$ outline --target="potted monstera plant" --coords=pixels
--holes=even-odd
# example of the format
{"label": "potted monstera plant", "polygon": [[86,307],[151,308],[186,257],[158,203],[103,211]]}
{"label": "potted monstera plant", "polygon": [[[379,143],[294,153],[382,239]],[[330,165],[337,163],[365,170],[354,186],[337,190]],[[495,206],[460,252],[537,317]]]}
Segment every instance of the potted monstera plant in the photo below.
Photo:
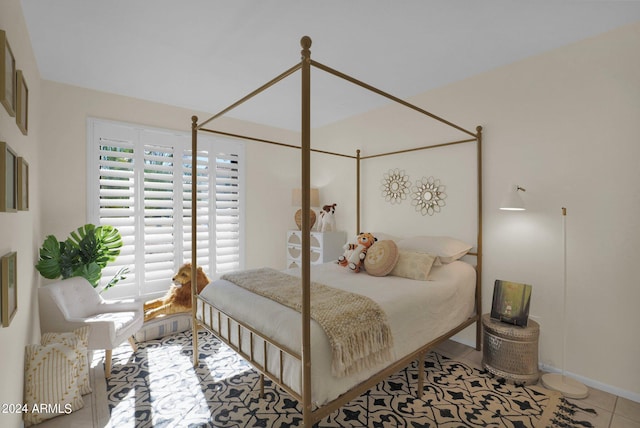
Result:
{"label": "potted monstera plant", "polygon": [[[53,235],[47,236],[39,252],[40,257],[36,267],[42,276],[49,279],[66,278],[81,276],[87,279],[95,289],[98,286],[102,276],[102,269],[109,263],[115,260],[120,253],[122,245],[122,239],[118,230],[110,225],[97,226],[90,224],[86,224],[74,231],[70,235],[65,241],[60,241]],[[120,280],[125,278],[127,268],[121,268],[102,290],[102,292],[112,287]]]}

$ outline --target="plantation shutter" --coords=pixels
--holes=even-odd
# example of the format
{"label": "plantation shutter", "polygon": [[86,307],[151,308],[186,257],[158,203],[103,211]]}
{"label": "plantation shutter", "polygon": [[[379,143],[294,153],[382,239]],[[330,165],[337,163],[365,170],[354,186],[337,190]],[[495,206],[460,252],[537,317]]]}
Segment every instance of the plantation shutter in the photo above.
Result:
{"label": "plantation shutter", "polygon": [[[210,207],[213,199],[211,182],[212,178],[209,151],[200,151],[197,156],[196,169],[198,207],[197,212],[197,228],[198,246],[197,262],[199,266],[208,266],[207,272],[217,272],[215,268],[215,261],[210,259],[215,252],[211,252],[209,242],[215,242],[215,236],[212,232],[215,219],[209,219]],[[183,229],[185,246],[184,251],[185,259],[192,260],[192,197],[192,190],[193,170],[191,154],[191,150],[186,150],[184,156],[183,195],[184,217],[184,225]]]}
{"label": "plantation shutter", "polygon": [[174,260],[176,235],[174,237],[174,225],[176,218],[180,218],[182,213],[179,206],[174,211],[174,148],[150,145],[144,145],[143,194],[143,243],[145,281],[151,283],[157,281],[163,281],[175,275],[175,265]]}
{"label": "plantation shutter", "polygon": [[216,271],[225,272],[240,269],[240,186],[239,163],[238,155],[219,153],[215,159],[215,197],[216,251]]}
{"label": "plantation shutter", "polygon": [[117,228],[122,237],[123,245],[116,261],[107,265],[102,272],[102,278],[112,278],[121,267],[128,267],[126,278],[119,283],[118,287],[129,288],[135,287],[137,279],[137,270],[135,264],[135,237],[136,221],[136,187],[137,181],[135,173],[136,164],[134,142],[137,138],[137,134],[130,129],[119,127],[112,127],[108,129],[103,126],[97,126],[97,179],[97,198],[93,198],[94,203],[97,202],[97,209],[98,219],[93,218],[90,222],[99,225],[109,224]]}
{"label": "plantation shutter", "polygon": [[[122,267],[129,269],[125,279],[107,292],[110,298],[158,294],[164,292],[171,285],[171,279],[181,264],[192,261],[191,246],[191,206],[192,202],[191,183],[194,176],[190,146],[190,136],[169,131],[142,128],[132,125],[89,119],[88,180],[88,216],[91,223],[114,225],[124,238],[120,256],[103,270],[102,286]],[[225,272],[243,268],[242,234],[242,177],[243,147],[240,143],[210,138],[198,138],[201,149],[196,158],[198,251],[197,263],[213,279]]]}

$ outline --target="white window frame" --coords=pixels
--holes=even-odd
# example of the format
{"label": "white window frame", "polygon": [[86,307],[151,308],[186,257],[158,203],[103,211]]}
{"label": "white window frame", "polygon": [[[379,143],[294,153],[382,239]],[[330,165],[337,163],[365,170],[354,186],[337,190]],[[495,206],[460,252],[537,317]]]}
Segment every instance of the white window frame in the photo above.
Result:
{"label": "white window frame", "polygon": [[[123,217],[128,223],[126,241],[119,258],[104,269],[101,285],[105,284],[121,266],[130,267],[132,274],[105,293],[106,298],[153,297],[163,294],[169,288],[173,275],[183,263],[191,262],[190,224],[188,220],[191,216],[190,193],[191,184],[183,182],[185,168],[189,169],[184,157],[191,151],[191,133],[183,132],[94,118],[87,118],[87,222],[98,225],[103,224],[100,215],[100,143],[103,138],[120,141],[122,145],[133,148],[131,172],[135,185],[128,196],[135,214]],[[244,225],[245,213],[245,166],[244,143],[238,140],[199,133],[198,140],[199,153],[216,154],[208,159],[199,158],[198,169],[207,167],[206,171],[216,171],[216,159],[225,164],[226,154],[231,153],[238,162],[234,167],[233,185],[237,184],[238,192],[232,203],[237,206],[237,221],[219,224],[237,228],[238,251],[232,245],[233,263],[222,266],[218,265],[218,254],[227,250],[219,245],[216,233],[216,214],[225,203],[224,192],[205,193],[216,189],[216,174],[203,174],[200,182],[205,194],[211,196],[207,203],[199,202],[199,228],[198,263],[212,280],[229,270],[243,269],[245,265]],[[169,227],[172,227],[172,244],[173,260],[166,260],[168,252],[160,254],[164,261],[155,278],[145,271],[145,258],[150,256],[145,250],[145,217],[145,193],[144,178],[149,172],[144,163],[145,149],[151,146],[175,150],[176,156],[171,168],[173,185],[165,183],[163,192],[171,191],[172,216]],[[223,180],[221,172],[218,180]],[[200,227],[205,231],[200,234]],[[167,204],[166,199],[160,202]]]}

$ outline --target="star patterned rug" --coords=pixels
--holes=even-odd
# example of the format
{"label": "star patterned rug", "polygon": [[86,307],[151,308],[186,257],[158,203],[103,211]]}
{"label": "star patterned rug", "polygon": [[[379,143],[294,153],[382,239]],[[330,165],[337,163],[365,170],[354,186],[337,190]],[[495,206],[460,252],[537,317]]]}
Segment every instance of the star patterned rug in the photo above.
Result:
{"label": "star patterned rug", "polygon": [[[187,331],[155,340],[139,343],[135,354],[128,345],[114,349],[112,374],[107,383],[107,397],[110,416],[109,427],[302,427],[301,406],[281,388],[265,378],[265,398],[259,398],[259,376],[245,360],[207,331],[199,331],[199,366],[194,368],[192,362],[191,332]],[[422,398],[416,398],[417,362],[401,370],[317,423],[315,427],[515,427],[590,427],[590,423],[580,420],[580,412],[593,412],[588,409],[577,409],[567,403],[557,394],[535,386],[514,386],[485,372],[431,351],[425,359],[425,383]]]}

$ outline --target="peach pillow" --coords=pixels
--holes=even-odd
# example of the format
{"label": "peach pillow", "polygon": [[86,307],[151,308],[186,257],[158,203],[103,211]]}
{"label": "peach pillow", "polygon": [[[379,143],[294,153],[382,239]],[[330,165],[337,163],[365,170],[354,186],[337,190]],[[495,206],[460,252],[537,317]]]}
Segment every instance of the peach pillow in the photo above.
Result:
{"label": "peach pillow", "polygon": [[382,240],[380,241],[376,241],[367,251],[364,262],[366,272],[373,276],[386,276],[392,271],[398,261],[399,253],[398,248],[395,242],[391,240]]}

